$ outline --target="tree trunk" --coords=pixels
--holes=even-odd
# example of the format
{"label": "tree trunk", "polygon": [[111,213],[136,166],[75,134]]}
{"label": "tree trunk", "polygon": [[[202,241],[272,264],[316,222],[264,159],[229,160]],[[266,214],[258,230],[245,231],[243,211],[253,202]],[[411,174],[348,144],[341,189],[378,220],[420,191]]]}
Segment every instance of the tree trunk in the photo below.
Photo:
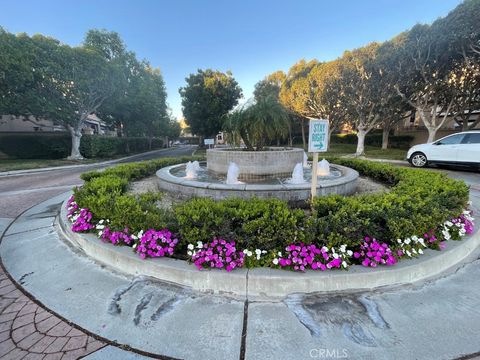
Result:
{"label": "tree trunk", "polygon": [[303,147],[305,150],[307,145],[306,142],[306,137],[304,125],[304,119],[302,116],[301,121],[301,125],[302,137]]}
{"label": "tree trunk", "polygon": [[363,129],[359,129],[357,133],[357,137],[358,139],[357,143],[357,147],[355,155],[358,156],[364,155],[365,149],[364,150],[365,144],[365,138],[368,132],[369,131],[367,131]]}
{"label": "tree trunk", "polygon": [[431,143],[431,142],[435,141],[437,129],[434,127],[430,127],[428,126],[427,128],[428,132],[428,136],[427,143]]}
{"label": "tree trunk", "polygon": [[153,138],[154,137],[150,136],[148,138],[148,149],[151,150],[152,150],[152,146]]}
{"label": "tree trunk", "polygon": [[292,132],[291,123],[289,125],[289,130],[288,128],[289,133],[288,146],[291,147],[293,146]]}
{"label": "tree trunk", "polygon": [[330,147],[331,141],[331,137],[334,131],[334,129],[330,128],[329,129],[328,136],[328,140],[327,145],[328,143],[328,148]]}
{"label": "tree trunk", "polygon": [[390,130],[390,128],[385,126],[384,127],[382,131],[382,150],[387,150],[388,146]]}
{"label": "tree trunk", "polygon": [[80,153],[80,143],[82,135],[81,130],[81,126],[82,122],[81,122],[74,127],[68,125],[68,129],[71,135],[72,143],[71,155],[66,159],[70,160],[81,160],[84,158],[83,157]]}

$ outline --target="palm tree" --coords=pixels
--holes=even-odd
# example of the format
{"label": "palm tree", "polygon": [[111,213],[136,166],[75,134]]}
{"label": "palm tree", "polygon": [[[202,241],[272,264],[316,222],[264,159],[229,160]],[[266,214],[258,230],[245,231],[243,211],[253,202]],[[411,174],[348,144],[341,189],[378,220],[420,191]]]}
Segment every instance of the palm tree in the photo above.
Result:
{"label": "palm tree", "polygon": [[287,112],[279,102],[272,96],[259,99],[254,105],[247,108],[242,108],[235,111],[228,115],[225,125],[227,130],[232,134],[237,134],[242,138],[248,150],[252,150],[261,151],[267,143],[276,139],[285,138],[288,134],[290,119]]}

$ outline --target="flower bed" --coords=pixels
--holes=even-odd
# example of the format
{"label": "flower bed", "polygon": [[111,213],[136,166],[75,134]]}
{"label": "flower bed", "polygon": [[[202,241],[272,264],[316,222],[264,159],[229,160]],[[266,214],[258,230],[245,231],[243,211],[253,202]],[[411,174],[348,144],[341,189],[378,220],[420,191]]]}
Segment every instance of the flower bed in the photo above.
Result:
{"label": "flower bed", "polygon": [[346,269],[355,264],[371,267],[395,265],[400,259],[421,256],[427,248],[442,250],[447,240],[460,240],[464,235],[473,233],[473,219],[470,212],[463,210],[467,205],[468,189],[463,182],[450,179],[441,174],[421,170],[398,168],[387,165],[358,160],[335,159],[336,163],[353,167],[362,174],[391,185],[391,191],[387,193],[344,197],[336,195],[314,199],[311,214],[299,209],[292,209],[284,202],[274,199],[265,200],[255,199],[249,200],[231,199],[217,202],[209,199],[192,199],[178,205],[171,211],[159,209],[156,204],[162,194],[152,193],[132,195],[126,193],[129,182],[151,175],[159,168],[191,159],[165,159],[118,166],[102,172],[92,172],[81,175],[86,185],[77,189],[67,203],[68,217],[72,223],[72,230],[78,232],[95,231],[100,239],[113,244],[130,246],[142,259],[169,256],[190,260],[199,268],[215,268],[230,271],[240,267],[271,267],[298,271],[315,270]]}

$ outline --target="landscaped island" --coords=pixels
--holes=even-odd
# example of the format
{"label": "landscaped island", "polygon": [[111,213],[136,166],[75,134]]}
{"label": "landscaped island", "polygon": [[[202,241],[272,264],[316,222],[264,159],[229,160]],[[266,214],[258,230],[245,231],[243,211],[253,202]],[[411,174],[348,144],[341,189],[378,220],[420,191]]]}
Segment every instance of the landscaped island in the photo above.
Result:
{"label": "landscaped island", "polygon": [[142,259],[169,256],[192,261],[198,268],[214,268],[230,270],[240,267],[264,267],[282,268],[302,271],[341,268],[345,269],[355,264],[371,267],[396,264],[400,259],[421,256],[426,248],[441,250],[447,240],[457,240],[473,232],[473,219],[466,209],[468,204],[468,188],[464,182],[448,178],[444,174],[405,168],[355,159],[331,159],[337,164],[354,168],[362,175],[388,185],[389,191],[380,193],[349,196],[333,195],[315,198],[308,210],[292,207],[286,202],[275,199],[229,199],[218,201],[206,198],[195,198],[178,203],[171,210],[157,206],[164,194],[152,192],[136,195],[127,192],[129,183],[152,175],[160,168],[194,159],[164,159],[118,166],[99,172],[83,173],[84,186],[76,189],[68,202],[68,216],[72,223],[72,230],[78,232],[96,232],[99,238],[112,244],[130,246]]}

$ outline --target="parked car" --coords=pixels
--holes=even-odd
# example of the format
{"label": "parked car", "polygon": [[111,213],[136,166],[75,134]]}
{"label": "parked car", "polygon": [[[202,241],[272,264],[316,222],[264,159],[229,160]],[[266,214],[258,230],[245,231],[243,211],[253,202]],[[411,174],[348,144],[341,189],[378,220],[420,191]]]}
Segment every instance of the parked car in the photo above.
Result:
{"label": "parked car", "polygon": [[444,137],[431,143],[421,144],[411,147],[407,153],[407,159],[413,167],[424,167],[431,164],[448,165],[455,165],[473,167],[480,169],[480,130],[472,130],[474,131],[461,132]]}

